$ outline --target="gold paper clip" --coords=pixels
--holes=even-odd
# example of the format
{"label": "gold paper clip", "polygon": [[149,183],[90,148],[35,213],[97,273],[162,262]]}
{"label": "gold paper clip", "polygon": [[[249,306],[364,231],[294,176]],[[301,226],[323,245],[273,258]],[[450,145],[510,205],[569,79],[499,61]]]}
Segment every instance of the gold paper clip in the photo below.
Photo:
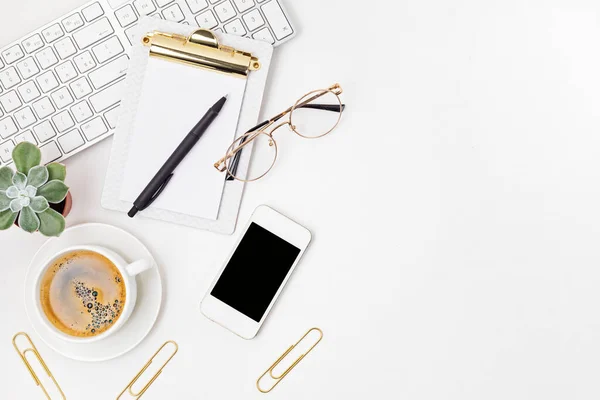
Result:
{"label": "gold paper clip", "polygon": [[[44,369],[60,393],[63,400],[66,400],[64,393],[42,358],[39,353],[28,334],[24,332],[20,332],[13,336],[12,342],[15,349],[28,369],[35,382],[37,386],[41,387],[41,388],[45,395],[48,400],[52,400],[50,396],[35,372],[26,356],[27,353],[30,352],[34,354],[40,364]],[[24,337],[29,343],[29,347],[22,351],[19,348],[16,341],[19,336]]]}
{"label": "gold paper clip", "polygon": [[[178,350],[178,344],[174,341],[167,341],[159,348],[145,365],[138,373],[123,391],[118,395],[117,400],[121,399],[121,398],[126,391],[135,399],[139,399],[159,376],[163,369],[170,361],[174,357]],[[156,356],[160,353],[163,348],[169,344],[176,346],[173,352],[167,360],[163,364],[160,368],[152,378],[138,393],[134,393],[132,389],[134,384],[136,383],[141,376],[151,364]]]}
{"label": "gold paper clip", "polygon": [[[307,354],[311,352],[318,343],[322,340],[323,336],[322,330],[316,327],[313,327],[306,332],[296,343],[288,348],[258,379],[256,382],[257,389],[263,393],[267,393],[274,389],[279,383]],[[313,331],[317,331],[319,334],[319,338],[306,352],[299,356],[293,364],[289,367],[281,374],[276,376],[273,371],[288,354]],[[276,382],[267,390],[265,390],[260,387],[260,382],[268,373]]]}

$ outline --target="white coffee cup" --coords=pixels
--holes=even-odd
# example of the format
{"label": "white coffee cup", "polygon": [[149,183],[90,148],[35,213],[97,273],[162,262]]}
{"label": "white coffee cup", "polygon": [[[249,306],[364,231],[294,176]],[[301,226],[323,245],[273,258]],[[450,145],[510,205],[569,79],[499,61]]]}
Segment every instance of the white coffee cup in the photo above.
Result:
{"label": "white coffee cup", "polygon": [[[121,256],[114,252],[101,246],[91,245],[81,245],[64,249],[57,253],[45,262],[43,267],[37,275],[35,287],[33,295],[36,308],[37,314],[47,328],[60,338],[70,342],[85,343],[94,342],[105,338],[113,334],[123,326],[131,315],[135,306],[137,295],[137,285],[135,277],[138,274],[155,266],[151,260],[142,259],[128,264]],[[40,297],[40,289],[42,278],[47,269],[53,265],[56,260],[65,255],[76,251],[91,251],[99,254],[105,257],[113,263],[122,275],[126,293],[126,300],[120,316],[114,324],[104,332],[95,336],[89,337],[76,337],[63,333],[50,322],[42,309]]]}

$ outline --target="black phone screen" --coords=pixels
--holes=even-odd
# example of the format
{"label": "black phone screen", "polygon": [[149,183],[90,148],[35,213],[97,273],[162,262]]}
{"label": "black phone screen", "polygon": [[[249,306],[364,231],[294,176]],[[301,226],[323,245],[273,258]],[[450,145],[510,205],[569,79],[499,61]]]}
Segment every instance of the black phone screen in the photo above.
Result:
{"label": "black phone screen", "polygon": [[211,295],[257,322],[261,320],[265,312],[299,254],[301,250],[283,239],[257,224],[252,222],[240,242],[211,292]]}

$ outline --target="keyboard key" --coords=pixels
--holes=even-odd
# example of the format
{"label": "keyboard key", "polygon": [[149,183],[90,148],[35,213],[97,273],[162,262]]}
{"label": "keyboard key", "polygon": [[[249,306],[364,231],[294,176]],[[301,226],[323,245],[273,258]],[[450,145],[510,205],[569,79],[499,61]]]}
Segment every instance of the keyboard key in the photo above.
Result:
{"label": "keyboard key", "polygon": [[33,81],[28,81],[28,82],[18,87],[19,94],[20,94],[24,102],[28,103],[37,98],[41,95],[37,87]]}
{"label": "keyboard key", "polygon": [[19,108],[22,104],[20,100],[15,91],[10,91],[0,96],[0,102],[7,113],[9,113]]}
{"label": "keyboard key", "polygon": [[276,1],[271,1],[261,6],[263,12],[275,35],[278,40],[282,40],[284,38],[292,34],[293,31],[283,11],[279,5]]}
{"label": "keyboard key", "polygon": [[122,27],[125,27],[137,21],[137,17],[134,10],[132,6],[128,4],[115,12],[116,17]]}
{"label": "keyboard key", "polygon": [[112,26],[106,17],[105,17],[77,31],[73,34],[73,38],[81,50],[111,35],[114,31]]}
{"label": "keyboard key", "polygon": [[74,57],[74,61],[80,73],[84,73],[94,68],[96,64],[90,52],[86,51],[81,53]]}
{"label": "keyboard key", "polygon": [[18,70],[23,78],[23,79],[27,79],[38,73],[39,69],[33,58],[34,57],[29,57],[16,64]]}
{"label": "keyboard key", "polygon": [[234,17],[236,13],[230,1],[228,0],[227,0],[222,3],[219,4],[214,8],[221,22],[225,22],[229,20]]}
{"label": "keyboard key", "polygon": [[6,89],[9,89],[15,86],[21,82],[21,80],[17,72],[14,67],[10,67],[0,72],[0,80]]}
{"label": "keyboard key", "polygon": [[244,15],[243,14],[243,19],[246,25],[250,31],[253,31],[258,28],[264,25],[265,22],[257,9],[255,9],[248,13]]}
{"label": "keyboard key", "polygon": [[33,130],[39,142],[43,143],[44,142],[56,136],[56,132],[49,121],[45,121],[40,124],[34,127]]}
{"label": "keyboard key", "polygon": [[92,48],[94,54],[100,63],[102,63],[112,58],[118,54],[124,52],[124,49],[118,37],[114,36],[102,43]]}
{"label": "keyboard key", "polygon": [[152,13],[157,10],[152,1],[153,0],[135,0],[134,3],[133,3],[136,9],[140,16],[144,16]]}
{"label": "keyboard key", "polygon": [[103,111],[108,108],[120,101],[123,93],[124,81],[123,79],[117,83],[89,97],[89,100],[93,109],[96,113]]}
{"label": "keyboard key", "polygon": [[77,50],[70,37],[67,37],[56,42],[54,46],[60,58],[64,60],[65,59],[76,53]]}
{"label": "keyboard key", "polygon": [[21,129],[23,129],[35,123],[36,119],[30,107],[26,107],[14,113],[14,117],[16,120]]}
{"label": "keyboard key", "polygon": [[236,19],[231,22],[225,25],[224,27],[226,32],[232,34],[240,36],[246,35],[246,31],[242,24],[240,19]]}
{"label": "keyboard key", "polygon": [[75,119],[78,123],[80,123],[93,116],[93,113],[91,109],[86,101],[83,101],[71,107],[70,109]]}
{"label": "keyboard key", "polygon": [[275,41],[268,28],[266,27],[265,27],[252,35],[253,38],[259,40],[273,44]]}
{"label": "keyboard key", "polygon": [[62,156],[62,154],[58,146],[55,142],[51,142],[39,148],[42,154],[42,164],[49,163],[56,160]]}
{"label": "keyboard key", "polygon": [[[133,45],[134,41],[136,41],[135,34],[134,36],[135,30],[132,28],[130,28],[124,31],[131,45]],[[156,15],[158,15],[157,13]]]}
{"label": "keyboard key", "polygon": [[218,25],[218,23],[212,11],[211,10],[207,10],[196,17],[196,21],[198,24],[200,28],[208,29],[212,29]]}
{"label": "keyboard key", "polygon": [[58,137],[58,141],[64,153],[68,153],[83,145],[85,142],[77,129],[75,129],[66,134],[62,136]]}
{"label": "keyboard key", "polygon": [[190,10],[194,15],[209,6],[206,0],[186,0],[188,6]]}
{"label": "keyboard key", "polygon": [[68,105],[73,103],[73,99],[69,91],[66,87],[62,87],[51,94],[51,98],[58,109],[62,109]]}
{"label": "keyboard key", "polygon": [[36,77],[36,81],[37,81],[43,93],[46,93],[55,88],[58,87],[58,82],[53,72],[52,71],[48,71]]}
{"label": "keyboard key", "polygon": [[0,143],[0,159],[4,162],[9,162],[12,158],[12,150],[14,149],[15,145],[13,141],[9,140],[3,143]]}
{"label": "keyboard key", "polygon": [[119,113],[119,106],[116,107],[106,112],[104,115],[107,121],[110,128],[114,129],[116,126]]}
{"label": "keyboard key", "polygon": [[32,133],[30,130],[28,130],[14,136],[13,139],[16,144],[27,141],[28,142],[35,144],[37,144],[37,142]]}
{"label": "keyboard key", "polygon": [[97,117],[82,125],[81,128],[87,140],[90,141],[107,132],[108,132],[108,129],[103,121],[101,117]]}
{"label": "keyboard key", "polygon": [[55,109],[53,105],[48,97],[45,97],[33,103],[33,107],[35,112],[39,119],[42,119],[54,113]]}
{"label": "keyboard key", "polygon": [[15,124],[12,118],[11,117],[7,117],[1,120],[0,121],[0,136],[4,139],[9,137],[13,135],[18,132],[17,126]]}
{"label": "keyboard key", "polygon": [[65,110],[65,111],[62,112],[52,117],[52,120],[57,129],[59,133],[65,131],[70,128],[74,126],[75,124],[69,112]]}
{"label": "keyboard key", "polygon": [[253,0],[234,0],[234,2],[239,12],[242,13],[255,6],[255,4]]}
{"label": "keyboard key", "polygon": [[77,73],[71,61],[66,61],[66,62],[59,65],[55,68],[55,70],[59,78],[63,83],[67,82],[72,79],[74,79],[77,75]]}
{"label": "keyboard key", "polygon": [[76,99],[80,99],[84,97],[92,92],[92,89],[90,85],[85,77],[81,77],[75,81],[70,84],[70,87],[74,94],[76,98]]}
{"label": "keyboard key", "polygon": [[86,21],[90,22],[98,18],[104,14],[104,12],[100,4],[99,3],[95,3],[91,5],[82,10],[83,15]]}
{"label": "keyboard key", "polygon": [[79,13],[76,13],[62,20],[62,23],[65,28],[66,31],[70,33],[71,32],[75,30],[84,25],[84,22]]}
{"label": "keyboard key", "polygon": [[34,51],[39,49],[44,46],[44,44],[43,40],[39,34],[34,34],[34,35],[26,39],[22,42],[22,44],[24,48],[27,53],[31,53]]}
{"label": "keyboard key", "polygon": [[89,77],[93,86],[97,89],[102,87],[119,78],[125,75],[128,66],[129,60],[128,55],[124,55],[108,63],[96,70],[90,73]]}
{"label": "keyboard key", "polygon": [[173,2],[175,0],[156,0],[157,5],[162,8],[163,7]]}
{"label": "keyboard key", "polygon": [[51,43],[55,41],[61,37],[65,35],[60,25],[56,23],[47,28],[42,31],[42,35],[46,41],[47,43]]}
{"label": "keyboard key", "polygon": [[55,54],[51,47],[48,47],[38,52],[35,56],[39,63],[42,69],[46,69],[58,63],[58,59]]}
{"label": "keyboard key", "polygon": [[19,45],[15,45],[10,48],[2,52],[2,56],[8,65],[24,57],[24,53]]}
{"label": "keyboard key", "polygon": [[185,18],[184,14],[183,14],[181,9],[178,4],[173,4],[167,8],[162,11],[162,13],[166,20],[174,21],[175,22],[180,22],[184,20]]}

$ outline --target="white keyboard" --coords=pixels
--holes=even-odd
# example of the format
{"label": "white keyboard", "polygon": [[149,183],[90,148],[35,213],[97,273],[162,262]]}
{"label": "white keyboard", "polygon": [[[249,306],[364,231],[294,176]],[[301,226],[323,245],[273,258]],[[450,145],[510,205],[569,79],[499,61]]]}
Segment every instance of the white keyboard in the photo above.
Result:
{"label": "white keyboard", "polygon": [[131,43],[130,32],[142,16],[150,16],[266,41],[276,46],[290,39],[296,34],[279,0],[94,0],[18,40],[0,49],[0,167],[10,163],[12,150],[18,142],[29,141],[41,147],[44,163],[62,160],[98,142],[113,133],[124,79],[129,59],[127,53]]}

